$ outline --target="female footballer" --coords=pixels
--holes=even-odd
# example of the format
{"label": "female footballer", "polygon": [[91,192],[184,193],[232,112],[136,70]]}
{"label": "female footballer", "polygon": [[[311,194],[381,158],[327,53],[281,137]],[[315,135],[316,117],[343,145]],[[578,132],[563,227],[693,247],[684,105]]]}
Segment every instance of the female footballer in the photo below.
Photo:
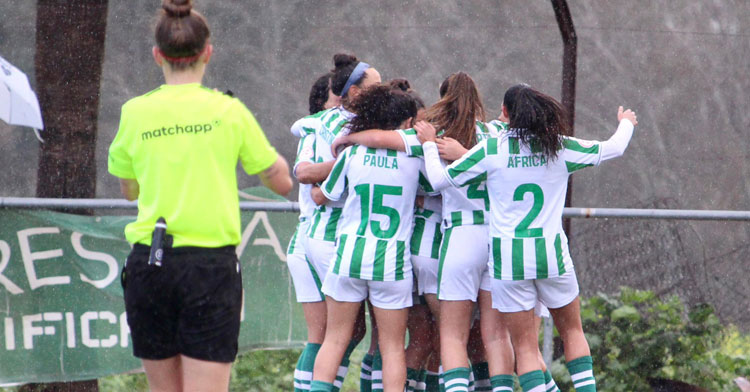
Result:
{"label": "female footballer", "polygon": [[425,122],[417,124],[417,131],[423,144],[429,179],[436,188],[443,186],[463,186],[478,176],[486,176],[491,208],[490,231],[491,256],[488,265],[493,276],[492,287],[493,307],[500,311],[503,322],[508,326],[515,353],[519,378],[524,391],[544,390],[545,381],[538,359],[538,340],[534,323],[534,307],[538,301],[548,307],[563,341],[567,365],[577,392],[590,392],[596,390],[589,348],[582,329],[580,315],[579,288],[561,223],[568,178],[573,172],[623,155],[637,123],[635,113],[620,107],[618,113],[619,127],[611,138],[603,142],[583,140],[565,136],[569,128],[564,110],[556,100],[526,85],[516,85],[505,93],[503,110],[510,122],[510,128],[499,137],[481,141],[461,158],[443,169],[435,142],[435,128]]}
{"label": "female footballer", "polygon": [[[325,333],[326,311],[325,299],[321,291],[322,283],[321,277],[309,261],[307,254],[307,234],[313,212],[316,206],[312,200],[310,193],[312,185],[308,184],[300,184],[298,195],[300,210],[299,223],[287,248],[287,263],[295,290],[297,302],[301,303],[307,327],[307,342],[295,366],[293,384],[296,392],[309,390],[315,358],[322,342]],[[332,73],[328,72],[317,79],[311,89],[309,96],[309,115],[298,120],[291,126],[291,133],[300,138],[298,144],[297,163],[300,157],[307,153],[302,151],[306,149],[312,150],[312,146],[315,136],[315,130],[319,125],[319,118],[325,110],[337,106],[341,99],[332,93],[330,87]]]}
{"label": "female footballer", "polygon": [[[361,301],[368,299],[372,303],[378,326],[379,347],[383,360],[383,390],[388,391],[403,391],[406,379],[404,345],[408,309],[412,304],[412,270],[407,246],[410,239],[414,203],[418,186],[417,180],[423,161],[395,151],[352,146],[340,153],[331,173],[319,189],[318,201],[337,200],[345,197],[341,225],[336,236],[336,249],[333,263],[323,285],[328,305],[328,321],[325,339],[316,361],[312,391],[327,391],[331,389],[338,363],[346,351]],[[366,89],[352,107],[356,115],[350,123],[350,132],[356,132],[371,128],[394,129],[412,122],[417,112],[416,103],[410,95],[386,85]]]}

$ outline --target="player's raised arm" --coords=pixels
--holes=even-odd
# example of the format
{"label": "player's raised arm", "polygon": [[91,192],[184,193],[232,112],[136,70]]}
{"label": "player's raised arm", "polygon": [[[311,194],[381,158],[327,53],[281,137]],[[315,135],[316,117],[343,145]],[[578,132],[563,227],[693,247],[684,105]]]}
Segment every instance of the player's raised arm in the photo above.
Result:
{"label": "player's raised arm", "polygon": [[618,118],[619,124],[617,130],[608,140],[601,143],[601,159],[602,161],[619,157],[623,155],[633,134],[634,126],[638,124],[636,114],[631,109],[623,110],[623,106],[619,106],[618,111]]}

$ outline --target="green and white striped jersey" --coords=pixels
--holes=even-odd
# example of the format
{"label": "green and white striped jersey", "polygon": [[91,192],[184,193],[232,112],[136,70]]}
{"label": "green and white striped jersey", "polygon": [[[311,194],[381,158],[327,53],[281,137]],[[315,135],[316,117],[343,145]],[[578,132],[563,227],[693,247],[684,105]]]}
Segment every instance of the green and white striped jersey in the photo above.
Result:
{"label": "green and white striped jersey", "polygon": [[[315,114],[304,117],[296,121],[291,128],[291,133],[300,138],[293,171],[296,177],[297,166],[302,162],[315,162],[315,153],[314,149],[315,143],[315,131],[320,125],[320,117],[326,111],[322,111]],[[299,188],[298,199],[300,207],[300,220],[310,219],[317,205],[312,200],[310,192],[312,185],[299,183]]]}
{"label": "green and white striped jersey", "polygon": [[327,198],[333,201],[345,199],[337,240],[335,261],[331,270],[335,274],[359,279],[381,281],[395,281],[403,279],[411,271],[410,250],[407,246],[411,236],[414,210],[414,203],[419,185],[416,179],[424,170],[424,161],[393,150],[375,149],[356,145],[347,148],[339,156],[330,175],[320,188]]}
{"label": "green and white striped jersey", "polygon": [[442,233],[441,229],[442,219],[442,200],[440,196],[423,195],[423,207],[415,206],[414,221],[410,247],[411,255],[424,257],[438,259],[440,244],[442,240]]}
{"label": "green and white striped jersey", "polygon": [[[490,268],[495,278],[505,280],[541,279],[556,277],[573,268],[567,245],[567,239],[562,229],[562,217],[568,178],[571,173],[586,167],[599,165],[601,161],[619,156],[624,152],[632,134],[633,124],[623,119],[614,136],[605,142],[583,140],[570,137],[563,138],[563,147],[558,153],[557,159],[549,161],[533,143],[529,146],[521,143],[513,130],[504,131],[498,138],[490,138],[479,143],[461,158],[444,169],[444,177],[455,186],[459,187],[471,182],[479,176],[486,176],[491,206],[490,230],[491,248]],[[437,162],[437,153],[434,145],[426,146],[428,159]],[[428,169],[432,176],[432,162],[427,162]]]}
{"label": "green and white striped jersey", "polygon": [[[490,209],[490,201],[485,184],[486,174],[481,174],[467,182],[460,188],[448,187],[441,190],[443,206],[442,210],[443,228],[446,229],[455,226],[478,224],[488,224],[487,215]],[[477,121],[476,126],[477,142],[496,137],[507,128],[506,124],[495,121],[488,123]],[[422,146],[413,129],[398,131],[404,141],[407,153],[413,156],[423,156]]]}
{"label": "green and white striped jersey", "polygon": [[[314,158],[314,162],[326,162],[334,159],[331,150],[331,146],[334,140],[347,132],[347,125],[354,116],[354,114],[339,106],[323,111],[319,118],[319,125],[316,129],[313,144]],[[333,242],[336,238],[336,231],[341,217],[342,209],[344,205],[344,201],[335,201],[325,205],[317,206],[312,215],[312,221],[308,235],[310,238]],[[305,159],[310,159],[306,155]]]}

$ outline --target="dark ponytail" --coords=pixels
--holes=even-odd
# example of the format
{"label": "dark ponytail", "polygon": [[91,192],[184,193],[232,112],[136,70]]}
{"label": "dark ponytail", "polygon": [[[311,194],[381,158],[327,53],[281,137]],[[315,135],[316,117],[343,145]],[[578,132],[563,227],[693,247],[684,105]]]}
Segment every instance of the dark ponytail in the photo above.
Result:
{"label": "dark ponytail", "polygon": [[194,65],[205,48],[210,35],[209,29],[205,18],[198,12],[192,9],[192,0],[163,0],[155,31],[155,37],[158,48],[169,64],[176,69],[184,69]]}
{"label": "dark ponytail", "polygon": [[390,80],[388,84],[393,88],[403,91],[407,93],[414,99],[417,106],[417,110],[425,109],[425,104],[421,97],[411,87],[409,82],[405,79],[398,78]]}
{"label": "dark ponytail", "polygon": [[[334,55],[333,59],[334,63],[334,69],[331,70],[332,74],[331,87],[332,92],[336,95],[345,98],[346,94],[342,95],[343,90],[346,85],[349,78],[356,67],[359,63],[358,58],[352,55],[339,53]],[[367,76],[363,73],[361,77],[358,78],[358,80],[354,80],[352,84],[359,86],[365,78]]]}
{"label": "dark ponytail", "polygon": [[376,86],[369,87],[360,94],[352,105],[352,110],[356,115],[350,123],[349,129],[352,133],[370,129],[378,129],[391,130],[396,129],[406,120],[410,118],[415,118],[417,114],[417,104],[410,94],[390,85],[381,84]]}
{"label": "dark ponytail", "polygon": [[323,110],[326,102],[328,101],[332,74],[330,73],[326,73],[318,78],[311,88],[309,98],[309,110],[310,114],[314,114]]}
{"label": "dark ponytail", "polygon": [[525,84],[518,84],[508,89],[505,94],[503,103],[508,113],[509,119],[509,126],[523,144],[530,147],[532,145],[548,158],[548,162],[554,160],[562,146],[562,136],[569,134],[569,126],[567,120],[567,113],[561,104],[553,98]]}

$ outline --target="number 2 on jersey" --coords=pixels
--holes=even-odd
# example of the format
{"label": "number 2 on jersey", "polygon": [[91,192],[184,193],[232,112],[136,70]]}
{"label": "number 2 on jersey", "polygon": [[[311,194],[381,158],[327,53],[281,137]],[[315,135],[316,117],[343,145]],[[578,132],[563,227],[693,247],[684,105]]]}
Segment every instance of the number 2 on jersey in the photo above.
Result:
{"label": "number 2 on jersey", "polygon": [[[387,239],[392,238],[396,233],[400,224],[400,216],[397,209],[383,205],[383,199],[385,195],[401,196],[403,192],[402,187],[373,184],[361,184],[354,187],[355,193],[360,197],[361,215],[361,221],[357,231],[357,235],[364,236],[369,222],[372,233],[376,238]],[[388,217],[388,230],[383,230],[380,221],[370,220],[370,212],[374,215],[382,215]],[[372,206],[370,206],[371,194],[372,196]],[[370,191],[372,185],[372,193]]]}
{"label": "number 2 on jersey", "polygon": [[542,210],[544,200],[544,196],[542,188],[536,184],[529,183],[520,185],[514,192],[513,197],[513,201],[523,201],[526,193],[531,193],[533,198],[533,204],[530,211],[518,225],[515,229],[515,236],[520,238],[539,237],[543,236],[543,228],[528,228]]}

